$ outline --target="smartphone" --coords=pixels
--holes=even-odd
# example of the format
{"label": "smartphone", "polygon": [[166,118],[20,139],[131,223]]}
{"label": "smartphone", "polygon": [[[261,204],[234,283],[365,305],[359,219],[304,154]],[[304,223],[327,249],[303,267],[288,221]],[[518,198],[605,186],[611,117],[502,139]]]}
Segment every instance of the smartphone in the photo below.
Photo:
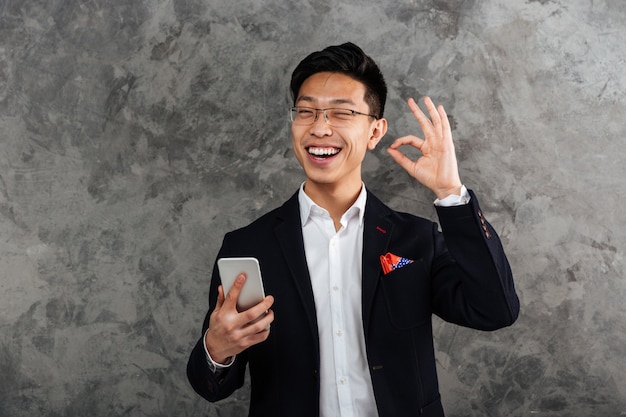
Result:
{"label": "smartphone", "polygon": [[258,259],[251,257],[235,257],[233,258],[220,258],[217,262],[219,272],[224,291],[224,295],[226,295],[234,283],[237,276],[243,272],[246,276],[246,281],[239,295],[237,303],[237,309],[240,313],[256,305],[263,300],[265,296]]}

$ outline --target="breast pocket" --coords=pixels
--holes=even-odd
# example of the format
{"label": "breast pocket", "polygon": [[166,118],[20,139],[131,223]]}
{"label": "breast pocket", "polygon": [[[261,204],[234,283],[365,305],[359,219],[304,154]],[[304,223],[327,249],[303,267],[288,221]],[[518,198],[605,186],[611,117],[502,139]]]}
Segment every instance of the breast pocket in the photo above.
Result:
{"label": "breast pocket", "polygon": [[382,276],[382,287],[388,311],[392,325],[401,330],[406,330],[423,324],[431,318],[430,289],[428,273],[421,260],[416,261]]}

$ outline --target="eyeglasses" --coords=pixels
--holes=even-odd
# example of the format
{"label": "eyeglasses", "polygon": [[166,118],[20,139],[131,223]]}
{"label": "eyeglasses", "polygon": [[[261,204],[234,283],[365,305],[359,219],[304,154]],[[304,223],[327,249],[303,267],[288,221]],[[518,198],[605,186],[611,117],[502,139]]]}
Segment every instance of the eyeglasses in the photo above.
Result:
{"label": "eyeglasses", "polygon": [[349,126],[357,115],[362,115],[375,118],[378,118],[374,115],[364,113],[349,109],[339,108],[327,108],[323,109],[297,106],[290,108],[290,119],[294,124],[301,125],[312,125],[317,121],[319,113],[322,112],[325,120],[328,125],[336,127],[344,127]]}

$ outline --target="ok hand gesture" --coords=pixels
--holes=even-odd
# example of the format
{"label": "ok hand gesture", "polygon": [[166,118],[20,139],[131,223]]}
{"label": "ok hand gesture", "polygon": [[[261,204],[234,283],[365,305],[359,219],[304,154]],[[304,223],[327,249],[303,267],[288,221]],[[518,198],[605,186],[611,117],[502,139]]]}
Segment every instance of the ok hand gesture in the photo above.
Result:
{"label": "ok hand gesture", "polygon": [[[436,194],[437,198],[442,199],[453,194],[460,195],[462,183],[459,176],[458,167],[449,121],[443,106],[435,107],[430,97],[424,97],[424,103],[429,113],[430,119],[420,109],[413,99],[408,99],[408,105],[418,122],[424,135],[424,139],[411,135],[404,136],[396,139],[388,149],[388,152],[396,162],[401,166],[413,177]],[[423,154],[415,161],[411,160],[398,150],[402,145],[410,145],[419,150]]]}

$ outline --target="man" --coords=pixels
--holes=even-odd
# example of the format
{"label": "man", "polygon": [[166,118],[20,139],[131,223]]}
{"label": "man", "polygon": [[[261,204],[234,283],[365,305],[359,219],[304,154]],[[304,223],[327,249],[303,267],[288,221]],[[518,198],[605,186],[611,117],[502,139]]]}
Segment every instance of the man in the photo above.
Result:
{"label": "man", "polygon": [[[509,266],[498,236],[481,213],[476,196],[461,184],[449,123],[444,108],[424,98],[430,120],[411,98],[408,104],[424,132],[424,139],[410,135],[398,139],[387,149],[392,158],[438,197],[435,202],[443,234],[434,222],[390,209],[365,188],[361,176],[361,165],[367,151],[375,148],[388,129],[383,114],[387,88],[377,65],[354,44],[348,43],[311,54],[300,63],[292,75],[292,147],[307,177],[297,193],[281,206],[246,227],[227,234],[217,257],[251,256],[259,259],[267,297],[261,303],[240,313],[235,305],[246,276],[240,276],[225,296],[217,269],[213,273],[209,296],[210,308],[203,325],[203,335],[190,356],[187,373],[194,390],[209,401],[221,400],[243,385],[247,365],[251,376],[250,416],[396,417],[401,416],[443,416],[436,374],[431,322],[432,313],[452,323],[483,330],[493,330],[513,324],[520,309]],[[398,149],[405,144],[419,149],[423,155],[413,162]]]}

